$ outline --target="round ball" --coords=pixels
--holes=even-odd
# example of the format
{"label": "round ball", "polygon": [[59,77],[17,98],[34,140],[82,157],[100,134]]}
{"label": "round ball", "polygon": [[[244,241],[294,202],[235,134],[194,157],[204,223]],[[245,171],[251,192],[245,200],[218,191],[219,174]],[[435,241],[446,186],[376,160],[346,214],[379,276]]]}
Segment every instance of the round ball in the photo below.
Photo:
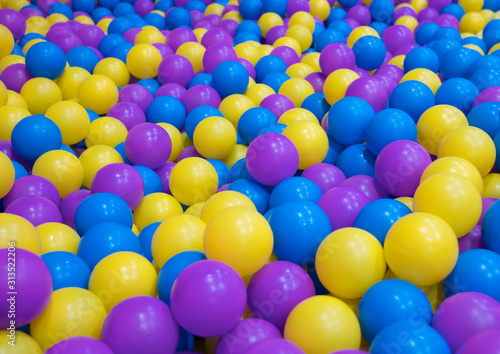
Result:
{"label": "round ball", "polygon": [[224,118],[215,116],[206,118],[203,120],[196,126],[193,137],[193,142],[196,149],[202,156],[212,159],[222,159],[228,156],[232,151],[236,145],[237,137],[235,128],[231,122]]}

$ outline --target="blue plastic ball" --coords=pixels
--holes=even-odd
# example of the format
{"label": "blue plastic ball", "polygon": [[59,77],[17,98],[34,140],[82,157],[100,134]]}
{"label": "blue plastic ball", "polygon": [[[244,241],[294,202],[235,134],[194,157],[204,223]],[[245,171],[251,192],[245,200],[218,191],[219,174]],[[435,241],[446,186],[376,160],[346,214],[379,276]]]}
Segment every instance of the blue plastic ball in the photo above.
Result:
{"label": "blue plastic ball", "polygon": [[451,50],[455,48],[460,48],[461,46],[460,42],[459,42],[455,40],[443,39],[439,39],[441,40],[434,40],[428,43],[429,48],[430,48],[435,51],[441,61],[447,53]]}
{"label": "blue plastic ball", "polygon": [[262,5],[262,7],[263,13],[272,12],[277,14],[282,17],[284,17],[287,9],[287,0],[262,0],[263,7]]}
{"label": "blue plastic ball", "polygon": [[266,75],[262,81],[262,83],[272,88],[275,92],[279,92],[280,87],[284,84],[283,83],[290,79],[290,76],[284,72],[274,72],[267,75]]}
{"label": "blue plastic ball", "polygon": [[91,19],[96,23],[100,20],[105,16],[112,16],[112,11],[109,9],[105,7],[96,7],[91,13]]}
{"label": "blue plastic ball", "polygon": [[473,103],[476,97],[479,93],[479,91],[474,83],[464,78],[453,78],[442,83],[438,89],[435,96],[436,104],[444,104],[453,106],[461,110],[466,116],[470,112]]}
{"label": "blue plastic ball", "polygon": [[441,13],[442,14],[447,14],[455,16],[459,21],[464,15],[465,11],[461,5],[454,3],[451,4],[448,4],[442,8]]}
{"label": "blue plastic ball", "polygon": [[85,46],[76,46],[68,51],[66,55],[66,59],[68,63],[71,67],[80,67],[86,70],[92,74],[95,67],[99,61],[99,57],[95,51],[89,47]]}
{"label": "blue plastic ball", "polygon": [[374,70],[380,67],[383,63],[385,59],[387,53],[385,45],[381,39],[377,37],[373,36],[363,36],[355,42],[352,48],[354,54],[356,59],[356,66],[357,66],[368,71]]}
{"label": "blue plastic ball", "polygon": [[134,23],[129,19],[125,17],[115,17],[109,24],[107,32],[109,34],[117,34],[122,35],[128,30],[134,27]]}
{"label": "blue plastic ball", "polygon": [[335,165],[337,162],[338,158],[340,154],[345,148],[346,147],[342,145],[337,142],[330,136],[328,137],[329,143],[329,145],[327,155],[323,161],[321,162]]}
{"label": "blue plastic ball", "polygon": [[277,123],[277,118],[272,111],[266,108],[260,107],[253,107],[243,113],[240,118],[238,122],[238,131],[242,140],[245,145],[249,145],[259,134],[259,131],[264,128],[272,125]]}
{"label": "blue plastic ball", "polygon": [[463,78],[467,77],[467,73],[469,68],[474,62],[477,59],[482,55],[475,50],[464,47],[451,49],[441,60],[440,63],[440,71],[442,75],[446,80],[457,77],[461,77]]}
{"label": "blue plastic ball", "polygon": [[148,89],[152,96],[155,96],[157,91],[161,87],[160,83],[156,80],[152,78],[145,78],[147,79],[142,79],[137,82],[136,84],[144,87]]}
{"label": "blue plastic ball", "polygon": [[359,2],[356,0],[339,0],[338,2],[341,6],[345,8],[349,8],[354,6]]}
{"label": "blue plastic ball", "polygon": [[151,247],[153,237],[156,230],[162,222],[156,222],[146,226],[146,227],[142,229],[138,236],[139,241],[141,246],[142,255],[147,259],[152,262],[153,261],[153,257]]}
{"label": "blue plastic ball", "polygon": [[331,107],[326,100],[324,95],[321,91],[316,93],[312,94],[305,98],[301,105],[301,108],[307,109],[315,115],[319,123],[321,123],[325,115],[327,114]]}
{"label": "blue plastic ball", "polygon": [[345,23],[350,27],[347,23],[343,21],[347,16],[347,11],[344,9],[340,7],[335,7],[330,10],[329,16],[325,22],[329,25],[336,21],[344,22]]}
{"label": "blue plastic ball", "polygon": [[344,149],[339,155],[335,164],[344,174],[348,178],[357,175],[366,175],[374,177],[375,173],[374,168],[376,157],[371,153],[366,144],[354,144]]}
{"label": "blue plastic ball", "polygon": [[155,171],[148,167],[136,165],[135,164],[134,168],[138,171],[142,178],[144,183],[144,196],[154,193],[158,193],[162,192],[162,186],[161,179]]}
{"label": "blue plastic ball", "polygon": [[471,77],[475,72],[481,69],[487,68],[488,69],[493,69],[497,70],[500,69],[500,58],[497,57],[492,55],[483,55],[485,56],[481,56],[474,61],[469,67],[467,71],[467,77]]}
{"label": "blue plastic ball", "polygon": [[150,103],[146,111],[146,117],[148,122],[153,123],[158,123],[162,122],[171,124],[175,126],[179,130],[183,128],[186,118],[186,111],[181,101],[174,97],[170,96],[158,96]]}
{"label": "blue plastic ball", "polygon": [[433,92],[428,86],[421,82],[412,80],[411,80],[400,83],[396,86],[389,97],[389,107],[399,109],[410,115],[415,122],[417,122],[421,115],[429,108],[435,105],[435,98]]}
{"label": "blue plastic ball", "polygon": [[420,68],[424,68],[432,71],[435,73],[437,73],[439,69],[439,58],[435,52],[429,48],[425,47],[418,47],[409,51],[405,57],[404,62],[404,72],[406,73],[414,69]]}
{"label": "blue plastic ball", "polygon": [[195,75],[191,80],[188,85],[188,89],[194,86],[199,85],[205,85],[213,87],[212,76],[212,74],[208,73],[202,73]]}
{"label": "blue plastic ball", "polygon": [[114,222],[119,223],[131,229],[133,225],[133,220],[132,213],[127,203],[120,197],[111,193],[96,193],[91,195],[82,201],[76,210],[74,219],[76,231],[77,231],[79,235],[84,235],[88,230],[94,226],[104,222]]}
{"label": "blue plastic ball", "polygon": [[239,33],[235,35],[233,43],[234,46],[246,42],[251,41],[259,43],[260,41],[260,37],[258,37],[255,33],[247,31],[245,31]]}
{"label": "blue plastic ball", "polygon": [[[242,193],[246,196],[253,202],[256,207],[258,212],[262,214],[268,211],[269,207],[269,200],[270,194],[267,188],[256,182],[248,179],[241,178],[230,183],[226,190],[230,190]],[[244,161],[240,165],[241,170],[245,166],[244,159],[240,159]]]}
{"label": "blue plastic ball", "polygon": [[193,136],[196,126],[204,119],[208,117],[216,116],[220,117],[224,117],[222,113],[217,108],[210,106],[206,105],[202,105],[195,108],[188,114],[186,118],[184,127],[187,135],[192,142]]}
{"label": "blue plastic ball", "polygon": [[487,53],[488,50],[486,45],[483,40],[475,36],[471,36],[462,39],[462,43],[463,45],[468,44],[472,44],[477,46],[483,50],[483,52]]}
{"label": "blue plastic ball", "polygon": [[72,4],[72,8],[74,12],[79,11],[85,12],[89,14],[95,9],[96,5],[95,1],[93,0],[74,0],[70,3]]}
{"label": "blue plastic ball", "polygon": [[[482,237],[485,244],[488,249],[500,254],[500,229],[498,226],[498,221],[500,217],[500,204],[498,201],[493,204],[490,207],[486,212],[483,219],[482,224]],[[498,138],[499,134],[497,134],[495,138],[495,144],[498,149]]]}
{"label": "blue plastic ball", "polygon": [[467,117],[470,126],[478,127],[488,134],[492,139],[497,135],[500,130],[500,102],[485,102],[478,105],[471,110]]}
{"label": "blue plastic ball", "polygon": [[427,44],[432,41],[432,39],[434,35],[440,28],[441,27],[437,24],[432,22],[426,22],[428,23],[423,23],[417,30],[415,34],[416,42],[421,45],[423,45]]}
{"label": "blue plastic ball", "polygon": [[22,36],[18,42],[18,43],[21,47],[22,48],[30,41],[34,39],[39,39],[46,40],[46,37],[43,35],[38,33],[32,32],[31,33],[27,33],[23,36]]}
{"label": "blue plastic ball", "polygon": [[109,255],[118,252],[130,252],[141,253],[141,246],[139,240],[133,231],[129,228],[117,222],[104,222],[91,227],[82,237],[78,247],[77,255],[86,262],[91,270],[104,258]]}
{"label": "blue plastic ball", "polygon": [[495,12],[500,11],[500,4],[498,1],[494,0],[484,0],[483,10],[484,9],[488,9]]}
{"label": "blue plastic ball", "polygon": [[369,26],[377,31],[377,33],[381,36],[383,31],[388,27],[388,24],[382,22],[374,21],[376,22],[372,22]]}
{"label": "blue plastic ball", "polygon": [[14,160],[11,160],[15,170],[15,180],[28,175],[28,173],[25,167],[18,162]]}
{"label": "blue plastic ball", "polygon": [[378,239],[383,247],[387,233],[394,223],[406,215],[412,212],[406,205],[396,200],[384,198],[372,201],[362,208],[358,214],[354,222],[354,227],[362,229],[370,233]]}
{"label": "blue plastic ball", "polygon": [[64,3],[59,2],[50,6],[47,13],[49,16],[56,13],[61,14],[67,17],[69,21],[73,19],[73,12],[71,8],[71,7]]}
{"label": "blue plastic ball", "polygon": [[25,64],[28,71],[33,77],[44,77],[53,80],[59,77],[64,71],[66,64],[66,57],[62,49],[58,46],[50,42],[39,42],[29,48],[26,54]]}
{"label": "blue plastic ball", "polygon": [[369,8],[370,13],[373,20],[389,24],[391,23],[393,18],[395,7],[394,3],[389,0],[373,0],[370,5]]}
{"label": "blue plastic ball", "polygon": [[[352,32],[352,28],[349,25],[349,24],[342,20],[333,20],[328,24],[327,29],[331,29],[340,32],[344,37],[348,37],[351,32]],[[331,10],[335,10],[335,8]],[[339,9],[338,7],[337,10]]]}
{"label": "blue plastic ball", "polygon": [[132,48],[134,45],[131,43],[127,42],[123,42],[115,46],[112,50],[109,56],[110,57],[116,58],[120,60],[125,63],[126,63],[126,59],[129,52]]}
{"label": "blue plastic ball", "polygon": [[404,280],[396,279],[388,279],[379,282],[370,287],[365,293],[361,299],[358,309],[358,316],[363,336],[370,344],[380,332],[389,326],[400,321],[409,320],[421,326],[430,323],[433,313],[432,307],[425,293],[416,286],[411,283]]}
{"label": "blue plastic ball", "polygon": [[83,259],[73,253],[64,251],[54,251],[43,254],[41,257],[49,269],[52,277],[53,285],[53,290],[55,291],[62,288],[73,287],[88,289],[88,284],[91,273],[91,271],[89,267]]}
{"label": "blue plastic ball", "polygon": [[366,127],[366,142],[367,146],[374,155],[378,155],[383,148],[394,141],[401,140],[405,140],[416,141],[417,137],[417,131],[415,123],[411,117],[403,111],[398,109],[388,108],[390,109],[385,109],[375,114]]}
{"label": "blue plastic ball", "polygon": [[257,23],[253,21],[249,20],[245,20],[241,22],[240,22],[236,28],[235,34],[237,35],[238,34],[244,32],[250,32],[254,34],[259,38],[261,37],[262,33],[261,29]]}
{"label": "blue plastic ball", "polygon": [[471,75],[470,80],[477,88],[481,92],[491,87],[500,86],[500,69],[483,68],[478,70]]}
{"label": "blue plastic ball", "polygon": [[149,13],[144,17],[144,21],[150,25],[155,27],[159,30],[165,30],[166,28],[166,21],[162,15],[155,13]]}
{"label": "blue plastic ball", "polygon": [[98,50],[105,58],[109,57],[113,49],[119,44],[126,42],[126,40],[122,35],[116,34],[109,34],[104,37],[103,37],[98,46]]}
{"label": "blue plastic ball", "polygon": [[132,164],[129,159],[128,159],[126,155],[124,146],[124,142],[120,142],[122,143],[117,144],[114,148],[122,157],[125,163],[129,165],[133,165]]}
{"label": "blue plastic ball", "polygon": [[259,136],[268,133],[274,133],[281,134],[284,130],[286,127],[286,125],[281,123],[275,123],[277,124],[272,124],[271,126],[263,128],[259,131]]}
{"label": "blue plastic ball", "polygon": [[249,81],[249,76],[248,72],[244,66],[238,62],[234,61],[225,61],[216,66],[212,74],[212,78],[213,86],[222,98],[234,94],[243,94],[247,89]]}
{"label": "blue plastic ball", "polygon": [[59,127],[51,120],[41,114],[29,116],[21,120],[14,127],[11,136],[11,141],[14,151],[23,159],[30,162],[35,162],[40,156],[49,151],[54,150],[58,150],[62,144],[62,136]]}
{"label": "blue plastic ball", "polygon": [[204,12],[206,9],[206,5],[200,0],[191,0],[186,4],[185,9],[189,11],[197,10],[201,12]]}
{"label": "blue plastic ball", "polygon": [[168,28],[172,30],[179,27],[184,26],[190,26],[191,24],[191,18],[189,12],[185,8],[179,7],[173,7],[168,13],[166,17],[166,23]]}
{"label": "blue plastic ball", "polygon": [[279,260],[283,260],[295,263],[299,265],[305,265],[314,263],[314,259],[318,248],[323,239],[331,233],[331,226],[327,215],[318,205],[310,201],[303,200],[288,202],[280,205],[273,209],[269,219],[269,224],[273,230],[274,240],[274,247],[273,252]]}
{"label": "blue plastic ball", "polygon": [[303,177],[289,177],[278,184],[271,193],[269,203],[270,209],[274,208],[285,203],[296,201],[309,201],[314,203],[318,202],[322,195],[321,189],[312,181]]}
{"label": "blue plastic ball", "polygon": [[325,29],[318,34],[314,39],[314,48],[317,52],[321,52],[326,46],[332,43],[346,43],[344,35],[340,32],[336,30],[330,29]]}
{"label": "blue plastic ball", "polygon": [[256,80],[258,83],[262,83],[265,77],[270,74],[277,72],[283,73],[288,69],[285,63],[280,57],[273,55],[267,55],[258,60],[255,66],[256,74]]}
{"label": "blue plastic ball", "polygon": [[230,183],[229,179],[230,171],[229,167],[224,163],[222,161],[213,159],[207,159],[207,160],[215,169],[217,173],[218,179],[218,186],[219,188],[224,185]]}
{"label": "blue plastic ball", "polygon": [[116,18],[120,17],[123,17],[129,14],[134,14],[135,10],[132,4],[128,2],[119,2],[121,3],[117,4],[113,10],[113,14]]}
{"label": "blue plastic ball", "polygon": [[444,39],[458,41],[456,42],[461,43],[462,39],[460,32],[456,29],[451,27],[443,27],[436,31],[436,32],[433,37],[433,40],[439,40]]}
{"label": "blue plastic ball", "polygon": [[229,183],[235,182],[241,178],[241,170],[242,168],[245,164],[245,158],[242,158],[234,163],[230,170],[229,175]]}
{"label": "blue plastic ball", "polygon": [[239,10],[241,17],[245,20],[258,20],[262,14],[263,12],[263,4],[261,0],[242,0],[239,4]]}

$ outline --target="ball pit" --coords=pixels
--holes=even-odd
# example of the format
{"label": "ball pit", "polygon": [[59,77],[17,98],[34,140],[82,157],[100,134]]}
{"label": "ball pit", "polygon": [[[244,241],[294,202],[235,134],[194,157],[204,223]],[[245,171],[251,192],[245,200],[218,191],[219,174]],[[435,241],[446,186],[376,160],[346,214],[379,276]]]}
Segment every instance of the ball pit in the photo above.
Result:
{"label": "ball pit", "polygon": [[[496,0],[189,0],[32,0],[3,0],[0,5],[0,247],[2,258],[2,296],[16,300],[2,302],[0,353],[15,338],[18,353],[193,353],[214,354],[301,353],[316,354],[382,352],[487,353],[498,350],[500,300],[498,292],[499,251],[500,173],[500,7]],[[15,321],[7,314],[15,306]]]}

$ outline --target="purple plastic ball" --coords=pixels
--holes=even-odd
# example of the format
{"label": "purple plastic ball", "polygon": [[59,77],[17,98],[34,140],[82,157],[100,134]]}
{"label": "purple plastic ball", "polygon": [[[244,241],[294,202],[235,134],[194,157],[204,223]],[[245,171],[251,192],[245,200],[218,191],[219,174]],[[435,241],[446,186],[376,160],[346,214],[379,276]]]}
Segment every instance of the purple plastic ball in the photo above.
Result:
{"label": "purple plastic ball", "polygon": [[161,96],[169,96],[174,97],[182,101],[187,90],[182,86],[178,84],[174,83],[167,83],[169,84],[162,85],[157,91],[154,97],[155,98]]}
{"label": "purple plastic ball", "polygon": [[[236,30],[237,27],[239,23],[236,21],[232,19],[223,19],[219,25],[220,28],[224,30],[228,33],[230,34],[231,38],[234,38]],[[225,7],[224,11],[225,10],[230,6],[236,6],[237,9],[237,6],[235,5],[230,5]]]}
{"label": "purple plastic ball", "polygon": [[119,98],[118,102],[128,102],[133,103],[137,105],[145,112],[152,101],[153,97],[149,90],[145,87],[137,84],[129,84],[122,88],[119,93]]}
{"label": "purple plastic ball", "polygon": [[355,65],[355,56],[351,48],[345,44],[341,43],[331,43],[324,48],[320,55],[319,61],[320,67],[323,73],[327,76],[334,71],[340,69],[354,69]]}
{"label": "purple plastic ball", "polygon": [[301,174],[301,177],[307,178],[315,183],[321,190],[324,193],[333,188],[340,186],[342,182],[346,180],[344,173],[337,167],[333,165],[325,163],[321,163],[310,166]]}
{"label": "purple plastic ball", "polygon": [[292,342],[285,339],[278,339],[270,339],[258,342],[251,346],[242,353],[245,354],[260,354],[264,353],[283,354],[306,354],[299,346]]}
{"label": "purple plastic ball", "polygon": [[91,194],[90,190],[78,190],[70,193],[61,201],[60,209],[62,217],[62,222],[70,227],[75,228],[74,221],[74,217],[77,209],[81,202]]}
{"label": "purple plastic ball", "polygon": [[195,157],[204,158],[196,149],[194,145],[192,145],[183,149],[180,153],[177,159],[177,162],[179,162],[183,160],[184,159],[191,157]]}
{"label": "purple plastic ball", "polygon": [[375,112],[379,112],[386,107],[388,98],[387,91],[384,86],[380,81],[375,78],[371,77],[361,77],[350,84],[347,89],[345,95],[347,97],[351,96],[358,97],[363,99],[371,105]]}
{"label": "purple plastic ball", "polygon": [[74,353],[82,354],[86,353],[99,354],[113,354],[111,348],[101,341],[92,337],[82,336],[78,336],[74,337],[70,337],[58,342],[49,348],[44,354],[76,354]]}
{"label": "purple plastic ball", "polygon": [[5,210],[5,212],[23,217],[33,224],[35,227],[44,223],[53,222],[62,223],[62,217],[58,207],[53,202],[48,199],[38,195],[31,195],[18,198],[11,202]]}
{"label": "purple plastic ball", "polygon": [[159,176],[162,184],[162,192],[164,193],[171,194],[170,188],[169,185],[169,180],[170,174],[172,170],[176,163],[168,161],[163,165],[156,169],[155,170],[156,174]]}
{"label": "purple plastic ball", "polygon": [[166,163],[170,155],[172,146],[170,138],[165,129],[158,125],[153,123],[142,123],[131,129],[126,138],[124,146],[127,157],[134,165],[140,165],[155,169]]}
{"label": "purple plastic ball", "polygon": [[70,50],[75,47],[80,46],[84,45],[83,44],[82,40],[75,34],[71,32],[63,32],[58,34],[57,34],[52,41],[53,43],[57,45],[62,49],[65,54]]}
{"label": "purple plastic ball", "polygon": [[266,44],[273,45],[275,41],[279,38],[284,37],[286,34],[287,28],[284,26],[275,26],[270,29],[269,30],[266,35]]}
{"label": "purple plastic ball", "polygon": [[361,192],[371,201],[378,199],[385,198],[389,198],[388,193],[383,189],[375,178],[371,176],[365,175],[356,175],[346,179],[340,186],[351,187]]}
{"label": "purple plastic ball", "polygon": [[236,53],[232,46],[232,40],[231,45],[221,42],[216,43],[207,48],[203,56],[203,66],[206,73],[212,73],[215,68],[221,63],[227,61],[236,61],[237,57]]}
{"label": "purple plastic ball", "polygon": [[163,59],[159,65],[158,70],[158,79],[161,84],[174,83],[178,84],[184,87],[187,87],[189,83],[194,76],[194,72],[193,67],[190,61],[182,55],[174,54],[167,57]]}
{"label": "purple plastic ball", "polygon": [[193,32],[186,28],[176,28],[169,33],[166,39],[166,43],[175,53],[179,47],[183,44],[189,42],[197,42],[197,37]]}
{"label": "purple plastic ball", "polygon": [[52,182],[43,177],[34,175],[29,175],[17,179],[8,194],[4,197],[3,202],[4,207],[6,208],[14,201],[19,198],[29,196],[38,196],[46,198],[54,204],[58,208],[60,207],[61,203],[59,192]]}
{"label": "purple plastic ball", "polygon": [[279,46],[272,50],[271,55],[274,55],[282,59],[285,63],[287,67],[300,62],[300,59],[296,51],[290,47],[286,46]]}
{"label": "purple plastic ball", "polygon": [[287,3],[287,7],[286,14],[289,18],[290,17],[295,13],[300,11],[309,12],[310,10],[310,5],[308,0],[288,0]]}
{"label": "purple plastic ball", "polygon": [[371,22],[371,15],[368,7],[363,5],[356,5],[348,10],[347,17],[350,18],[354,19],[362,26],[368,26]]}
{"label": "purple plastic ball", "polygon": [[397,50],[397,49],[407,44],[411,44],[415,41],[413,32],[407,27],[402,25],[395,25],[387,27],[382,33],[382,39],[388,51],[393,55]]}
{"label": "purple plastic ball", "polygon": [[378,75],[382,75],[387,76],[393,80],[397,82],[399,82],[404,75],[404,71],[402,69],[395,65],[389,64],[384,64],[386,65],[382,65],[379,69],[378,68],[375,74]]}
{"label": "purple plastic ball", "polygon": [[9,29],[13,36],[16,42],[25,34],[26,28],[26,23],[24,17],[18,12],[12,9],[8,8],[0,9],[0,23]]}
{"label": "purple plastic ball", "polygon": [[26,68],[25,64],[18,63],[10,65],[4,69],[0,75],[0,80],[5,84],[6,88],[15,92],[19,93],[23,85],[29,80],[33,77]]}
{"label": "purple plastic ball", "polygon": [[84,46],[88,46],[94,48],[98,48],[100,41],[106,36],[102,29],[95,25],[82,24],[77,30],[76,34],[81,40]]}
{"label": "purple plastic ball", "polygon": [[174,54],[174,52],[167,44],[161,43],[153,43],[152,45],[160,52],[161,56],[163,59],[169,56]]}
{"label": "purple plastic ball", "polygon": [[146,123],[146,117],[143,110],[137,105],[133,103],[127,102],[122,102],[116,104],[108,110],[107,116],[115,118],[122,122],[126,127],[129,131],[135,126],[142,123]]}
{"label": "purple plastic ball", "polygon": [[326,77],[323,73],[319,72],[313,72],[306,76],[305,79],[307,81],[311,84],[316,94],[317,93],[323,93],[324,83],[326,79]]}
{"label": "purple plastic ball", "polygon": [[485,102],[500,102],[500,86],[495,86],[486,89],[479,93],[479,94],[474,101],[472,108],[473,108],[478,105]]}
{"label": "purple plastic ball", "polygon": [[148,0],[138,0],[133,4],[135,11],[136,9],[136,13],[142,17],[144,17],[149,13],[154,10],[154,4],[152,1]]}
{"label": "purple plastic ball", "polygon": [[283,113],[291,109],[295,108],[293,101],[288,97],[284,95],[280,94],[272,94],[261,100],[260,107],[266,108],[272,111],[276,117],[280,117]]}
{"label": "purple plastic ball", "polygon": [[478,353],[485,354],[495,354],[500,352],[500,330],[488,330],[479,333],[471,337],[460,347],[456,354],[474,354]]}
{"label": "purple plastic ball", "polygon": [[458,238],[459,250],[459,254],[473,249],[487,249],[482,238],[482,231],[480,225],[476,225],[470,232],[463,236]]}
{"label": "purple plastic ball", "polygon": [[221,102],[221,98],[217,92],[213,87],[206,85],[195,85],[187,90],[183,98],[182,102],[186,110],[187,115],[195,108],[202,105],[206,105],[218,108]]}

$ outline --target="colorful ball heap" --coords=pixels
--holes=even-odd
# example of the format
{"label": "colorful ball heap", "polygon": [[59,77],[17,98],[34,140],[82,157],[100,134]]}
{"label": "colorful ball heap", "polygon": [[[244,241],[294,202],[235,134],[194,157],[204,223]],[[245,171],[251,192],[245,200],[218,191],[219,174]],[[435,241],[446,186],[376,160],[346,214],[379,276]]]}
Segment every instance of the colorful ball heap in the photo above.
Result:
{"label": "colorful ball heap", "polygon": [[500,0],[0,0],[0,353],[97,354],[334,354],[390,354],[500,354],[500,31]]}

